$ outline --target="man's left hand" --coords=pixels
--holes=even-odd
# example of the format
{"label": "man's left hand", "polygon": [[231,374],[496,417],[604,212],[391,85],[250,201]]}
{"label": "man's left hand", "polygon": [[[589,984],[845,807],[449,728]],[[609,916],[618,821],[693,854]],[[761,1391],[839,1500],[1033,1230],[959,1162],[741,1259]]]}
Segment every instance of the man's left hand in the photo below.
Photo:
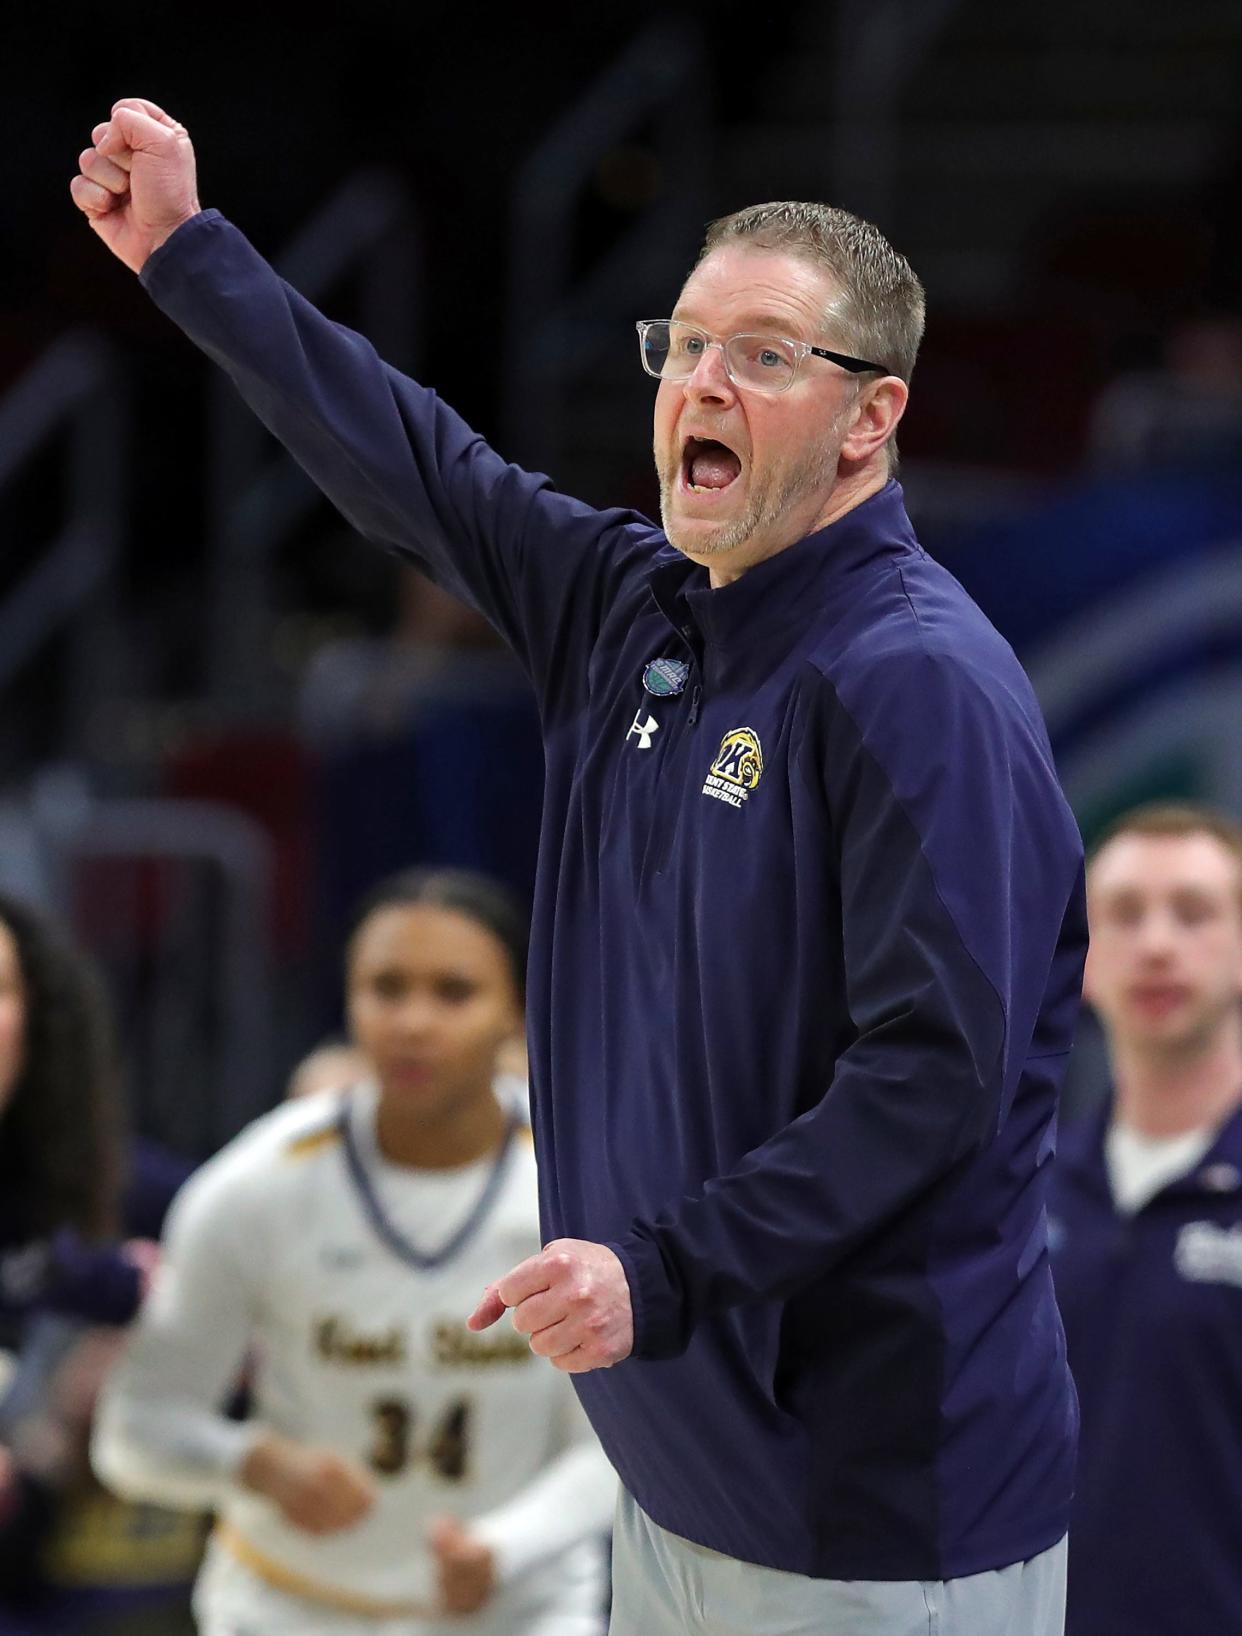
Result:
{"label": "man's left hand", "polygon": [[630,1289],[623,1265],[614,1252],[603,1245],[574,1239],[560,1239],[548,1244],[539,1254],[523,1262],[487,1289],[467,1324],[475,1332],[494,1324],[510,1308],[514,1329],[530,1338],[531,1350],[565,1372],[578,1373],[611,1366],[631,1354],[634,1338]]}

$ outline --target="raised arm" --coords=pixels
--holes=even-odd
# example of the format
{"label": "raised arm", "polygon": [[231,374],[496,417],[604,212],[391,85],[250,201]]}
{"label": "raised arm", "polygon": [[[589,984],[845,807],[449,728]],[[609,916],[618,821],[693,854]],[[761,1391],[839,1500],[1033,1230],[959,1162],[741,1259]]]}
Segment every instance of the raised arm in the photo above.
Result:
{"label": "raised arm", "polygon": [[575,696],[599,622],[629,570],[647,559],[662,537],[649,521],[626,511],[600,511],[557,493],[546,478],[507,464],[432,392],[385,365],[365,338],[331,322],[284,283],[232,224],[198,204],[193,149],[183,128],[152,103],[127,98],[94,133],[94,146],[82,153],[72,195],[95,231],[140,278],[160,307],[229,374],[248,403],[361,534],[413,560],[484,613],[514,647],[545,697],[558,687]]}
{"label": "raised arm", "polygon": [[617,1477],[603,1452],[571,1385],[565,1380],[560,1409],[560,1450],[526,1486],[496,1510],[473,1519],[470,1530],[490,1545],[496,1556],[500,1581],[504,1584],[532,1567],[588,1539],[605,1534],[611,1529],[617,1493]]}
{"label": "raised arm", "polygon": [[127,1350],[106,1386],[97,1411],[91,1457],[100,1479],[125,1497],[196,1509],[217,1505],[237,1479],[239,1468],[259,1435],[259,1428],[227,1419],[222,1406],[238,1377],[253,1333],[255,1260],[240,1254],[237,1188],[226,1159],[217,1158],[190,1180],[174,1203],[164,1232],[165,1257],[150,1295],[136,1322]]}

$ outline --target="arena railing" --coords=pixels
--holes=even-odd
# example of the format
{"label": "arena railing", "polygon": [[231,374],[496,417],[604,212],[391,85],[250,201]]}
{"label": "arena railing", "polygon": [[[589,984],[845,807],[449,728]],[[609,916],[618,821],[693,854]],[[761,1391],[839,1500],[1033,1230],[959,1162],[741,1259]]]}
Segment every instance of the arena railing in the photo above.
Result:
{"label": "arena railing", "polygon": [[63,336],[20,378],[0,402],[0,492],[14,490],[29,477],[36,463],[61,444],[65,460],[64,480],[49,491],[63,498],[64,516],[32,566],[22,572],[0,603],[0,696],[4,695],[51,641],[65,637],[60,737],[70,754],[83,748],[95,724],[124,685],[116,585],[127,496],[131,443],[130,405],[117,356],[100,335],[84,329]]}
{"label": "arena railing", "polygon": [[[264,715],[278,695],[278,679],[272,658],[271,637],[276,608],[274,572],[278,547],[322,500],[305,475],[273,441],[224,376],[214,372],[209,385],[208,422],[209,605],[207,673],[211,700],[232,720]],[[397,368],[413,366],[421,324],[422,254],[412,204],[401,182],[383,172],[368,171],[352,176],[273,261],[279,273],[305,297],[319,304],[351,279],[351,320]]]}
{"label": "arena railing", "polygon": [[273,845],[259,822],[225,803],[185,799],[96,796],[82,770],[62,764],[43,768],[33,780],[22,813],[30,845],[23,881],[11,868],[19,859],[0,861],[0,879],[9,888],[50,901],[72,921],[108,976],[130,1070],[131,1116],[138,1128],[184,1154],[205,1157],[270,1105],[278,1088],[271,911],[274,894]]}
{"label": "arena railing", "polygon": [[[573,391],[611,353],[618,369],[636,370],[632,330],[626,330],[643,300],[653,300],[683,273],[696,244],[708,188],[710,145],[709,88],[701,39],[692,27],[672,20],[655,23],[639,35],[534,149],[517,176],[510,206],[503,425],[505,454],[564,474],[567,436],[574,418]],[[607,159],[629,166],[641,198],[620,236],[582,273],[576,267],[576,239],[583,207]]]}
{"label": "arena railing", "polygon": [[902,131],[901,98],[936,40],[962,6],[962,0],[874,0],[866,7],[840,6],[834,16],[835,45],[830,168],[833,196],[893,232],[897,206]]}

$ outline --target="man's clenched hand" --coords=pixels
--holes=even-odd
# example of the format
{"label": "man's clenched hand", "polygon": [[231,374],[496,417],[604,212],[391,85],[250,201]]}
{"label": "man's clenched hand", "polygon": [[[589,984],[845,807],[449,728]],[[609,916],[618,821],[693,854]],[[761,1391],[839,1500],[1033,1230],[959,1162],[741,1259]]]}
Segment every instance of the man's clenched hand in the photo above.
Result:
{"label": "man's clenched hand", "polygon": [[624,1269],[617,1255],[604,1245],[573,1239],[553,1240],[543,1251],[518,1265],[486,1291],[467,1323],[472,1330],[486,1329],[512,1307],[512,1324],[518,1332],[530,1337],[531,1350],[565,1372],[576,1373],[613,1365],[631,1354],[634,1337],[630,1289]]}
{"label": "man's clenched hand", "polygon": [[181,225],[202,210],[196,192],[196,164],[192,144],[185,129],[157,105],[143,98],[125,98],[114,104],[109,120],[93,128],[92,145],[79,155],[79,171],[70,184],[71,197],[104,243],[134,272],[140,272],[148,257]]}

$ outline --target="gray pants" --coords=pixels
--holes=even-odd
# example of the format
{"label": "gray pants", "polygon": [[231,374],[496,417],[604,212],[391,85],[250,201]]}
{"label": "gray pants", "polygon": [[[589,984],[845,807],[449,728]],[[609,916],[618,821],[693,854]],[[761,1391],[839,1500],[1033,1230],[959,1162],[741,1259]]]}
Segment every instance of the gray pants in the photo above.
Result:
{"label": "gray pants", "polygon": [[684,1540],[656,1526],[622,1488],[618,1504],[614,1536],[612,1636],[866,1636],[1064,1636],[1066,1540],[1026,1562],[949,1581],[842,1581],[817,1579],[742,1562]]}

